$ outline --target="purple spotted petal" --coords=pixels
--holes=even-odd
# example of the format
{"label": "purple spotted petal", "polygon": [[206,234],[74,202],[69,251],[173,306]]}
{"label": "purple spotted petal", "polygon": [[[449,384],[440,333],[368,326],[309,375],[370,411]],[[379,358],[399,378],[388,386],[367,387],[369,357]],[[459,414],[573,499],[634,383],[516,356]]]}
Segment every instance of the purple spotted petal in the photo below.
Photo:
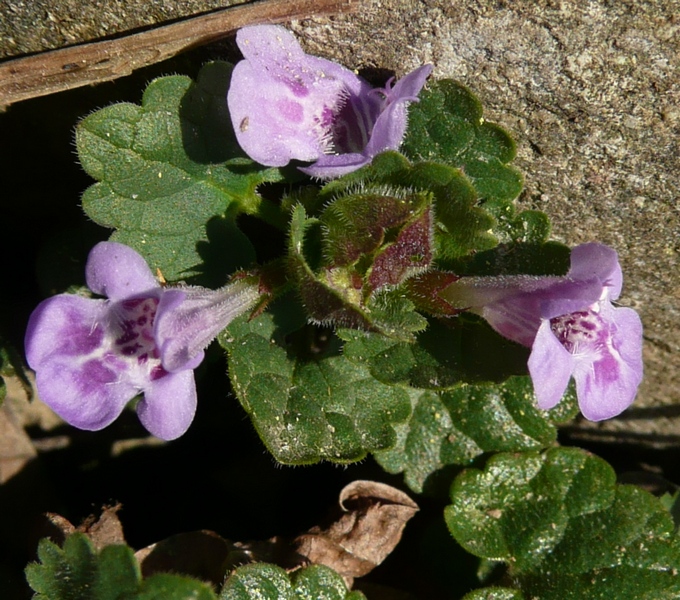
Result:
{"label": "purple spotted petal", "polygon": [[186,370],[177,373],[165,374],[161,377],[150,382],[144,392],[144,396],[137,406],[138,417],[147,430],[160,439],[171,440],[178,438],[186,432],[194,417],[197,404],[197,397],[194,379],[193,370]]}
{"label": "purple spotted petal", "polygon": [[385,150],[398,148],[404,135],[407,119],[406,102],[415,101],[431,70],[430,65],[419,68],[393,87],[378,91],[351,71],[335,63],[305,54],[291,33],[279,26],[263,25],[243,28],[237,34],[237,42],[244,56],[234,69],[227,98],[231,119],[239,144],[252,159],[269,166],[283,166],[293,159],[317,163],[300,169],[309,175],[325,179],[336,177],[355,170],[369,163],[375,155]]}
{"label": "purple spotted petal", "polygon": [[[196,394],[192,371],[202,360],[204,347],[234,318],[249,308],[259,298],[258,285],[243,280],[217,291],[200,288],[160,288],[140,255],[122,244],[104,242],[94,247],[87,262],[87,280],[94,292],[109,295],[109,299],[101,300],[63,294],[41,302],[30,317],[25,339],[26,357],[35,372],[39,396],[70,424],[85,430],[99,430],[115,420],[128,402],[138,395],[144,394],[138,405],[139,418],[150,432],[163,439],[174,439],[185,432],[192,420],[196,406]],[[169,373],[161,364],[162,347],[168,349],[169,362],[175,372]]]}
{"label": "purple spotted petal", "polygon": [[[407,102],[415,101],[432,69],[432,65],[424,65],[405,76],[390,90],[384,90],[386,97],[380,106],[367,107],[362,111],[359,107],[359,100],[351,97],[347,104],[352,108],[355,123],[359,123],[360,127],[351,125],[349,118],[344,118],[342,131],[350,132],[342,135],[341,140],[359,138],[358,134],[351,134],[352,129],[363,131],[363,143],[339,143],[339,150],[351,148],[354,152],[321,156],[312,166],[300,168],[303,173],[322,179],[332,179],[356,170],[370,163],[375,156],[387,150],[397,150],[403,140],[407,125]],[[369,98],[374,99],[378,97],[379,90],[370,90]],[[339,136],[337,120],[334,126],[336,142]],[[343,109],[339,116],[343,116],[347,110]]]}
{"label": "purple spotted petal", "polygon": [[28,363],[36,371],[55,356],[67,360],[84,355],[89,355],[103,346],[105,331],[101,324],[106,312],[106,301],[90,299],[68,294],[62,294],[42,301],[33,312],[28,322],[25,340],[25,350]]}
{"label": "purple spotted petal", "polygon": [[563,396],[573,372],[575,361],[574,357],[559,341],[552,331],[549,321],[545,320],[540,327],[534,341],[528,363],[528,368],[532,379],[538,407],[544,409],[550,409],[557,405]]}
{"label": "purple spotted petal", "polygon": [[69,424],[84,430],[99,430],[109,425],[119,416],[128,401],[134,397],[139,391],[121,376],[125,369],[113,358],[93,359],[82,362],[60,360],[56,357],[36,372],[36,384],[41,399]]}
{"label": "purple spotted petal", "polygon": [[575,380],[580,409],[584,416],[590,420],[595,421],[611,418],[621,413],[633,403],[643,374],[642,353],[642,325],[638,315],[630,308],[608,308],[608,318],[612,333],[608,344],[603,348],[595,359],[577,357],[577,362],[573,375]]}
{"label": "purple spotted petal", "polygon": [[333,114],[339,110],[350,90],[362,87],[356,74],[335,63],[306,55],[290,32],[279,26],[264,25],[244,28],[237,33],[237,42],[245,58],[234,69],[227,98],[231,118],[239,144],[252,159],[268,166],[283,166],[293,159],[308,161],[316,160],[328,148]]}
{"label": "purple spotted petal", "polygon": [[81,429],[96,430],[103,428],[116,419],[126,404],[138,391],[124,378],[125,365],[108,351],[104,326],[107,302],[103,300],[93,300],[73,295],[63,294],[43,301],[31,315],[27,329],[25,344],[28,365],[36,371],[36,383],[41,399],[66,421]]}
{"label": "purple spotted petal", "polygon": [[128,246],[114,242],[102,242],[93,247],[89,255],[86,267],[86,279],[88,287],[95,293],[115,301],[144,293],[159,287],[158,283],[143,258]]}
{"label": "purple spotted petal", "polygon": [[508,338],[532,348],[528,365],[539,407],[547,409],[556,405],[562,397],[571,377],[575,380],[579,405],[584,416],[595,421],[610,418],[625,410],[633,401],[642,378],[642,326],[638,315],[631,309],[612,307],[611,300],[617,298],[621,290],[622,275],[616,251],[601,244],[591,243],[575,247],[571,254],[571,268],[565,277],[540,277],[520,276],[498,277],[463,277],[440,292],[441,297],[455,308],[466,308],[483,316],[495,330]]}

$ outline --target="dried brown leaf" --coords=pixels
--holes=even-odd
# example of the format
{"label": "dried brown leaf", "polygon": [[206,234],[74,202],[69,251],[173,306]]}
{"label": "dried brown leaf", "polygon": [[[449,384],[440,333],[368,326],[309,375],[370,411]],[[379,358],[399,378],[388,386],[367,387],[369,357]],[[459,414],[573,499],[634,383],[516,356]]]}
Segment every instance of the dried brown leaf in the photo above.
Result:
{"label": "dried brown leaf", "polygon": [[122,508],[122,504],[118,503],[117,504],[103,507],[101,516],[97,519],[92,516],[88,517],[76,530],[89,536],[96,549],[99,550],[108,545],[126,543],[123,531],[122,525],[117,515],[118,511]]}
{"label": "dried brown leaf", "polygon": [[21,425],[13,416],[7,405],[0,408],[0,484],[6,483],[11,478],[20,472],[27,463],[36,457],[37,453],[30,439]]}
{"label": "dried brown leaf", "polygon": [[50,538],[55,544],[62,545],[67,536],[76,532],[85,533],[98,551],[108,545],[126,543],[121,522],[117,515],[123,504],[118,503],[110,506],[103,506],[101,515],[97,519],[93,514],[88,517],[77,527],[64,517],[55,513],[48,513],[44,514],[46,521],[42,527],[44,536]]}
{"label": "dried brown leaf", "polygon": [[339,514],[325,527],[314,527],[294,540],[293,545],[298,553],[312,563],[326,565],[341,574],[350,587],[354,578],[363,576],[370,572],[390,554],[401,538],[403,529],[410,518],[418,511],[418,507],[408,495],[386,484],[370,481],[358,480],[345,487],[339,497]]}

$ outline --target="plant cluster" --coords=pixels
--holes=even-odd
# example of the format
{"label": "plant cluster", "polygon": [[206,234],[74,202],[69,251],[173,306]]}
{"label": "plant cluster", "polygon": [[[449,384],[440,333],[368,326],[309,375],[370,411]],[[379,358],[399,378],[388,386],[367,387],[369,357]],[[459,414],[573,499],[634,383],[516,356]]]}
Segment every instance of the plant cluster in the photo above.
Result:
{"label": "plant cluster", "polygon": [[[550,221],[544,213],[516,207],[523,177],[512,164],[516,145],[502,128],[484,120],[479,100],[454,80],[429,80],[429,64],[377,88],[339,64],[305,54],[287,29],[270,25],[242,28],[236,38],[244,59],[234,66],[220,61],[205,65],[196,81],[183,76],[160,77],[147,86],[141,105],[115,104],[82,119],[75,134],[82,167],[97,181],[84,193],[82,205],[87,217],[115,232],[89,252],[85,288],[46,299],[33,311],[26,334],[26,356],[42,399],[70,425],[99,431],[133,406],[146,430],[162,440],[174,440],[190,429],[198,401],[193,372],[216,347],[226,355],[233,399],[225,389],[226,402],[239,402],[268,451],[279,464],[352,463],[371,455],[388,474],[401,474],[412,494],[423,494],[435,478],[450,477],[450,499],[443,516],[454,541],[479,560],[478,585],[464,600],[680,598],[680,541],[668,505],[640,489],[616,483],[612,467],[586,451],[557,445],[557,426],[581,414],[592,421],[613,418],[632,404],[642,377],[642,325],[634,310],[616,305],[624,281],[615,250],[594,241],[571,249],[550,239]],[[69,531],[62,548],[45,539],[27,574],[37,598],[146,599],[363,598],[351,584],[383,559],[362,552],[384,542],[385,527],[372,525],[363,542],[334,538],[341,525],[297,537],[293,552],[246,552],[229,546],[215,587],[175,572],[144,576],[144,563],[124,544],[98,546],[86,532]],[[360,483],[362,501],[406,511],[389,548],[417,507],[407,498]],[[261,224],[246,235],[240,226],[244,215]],[[359,566],[343,572],[349,547]]]}

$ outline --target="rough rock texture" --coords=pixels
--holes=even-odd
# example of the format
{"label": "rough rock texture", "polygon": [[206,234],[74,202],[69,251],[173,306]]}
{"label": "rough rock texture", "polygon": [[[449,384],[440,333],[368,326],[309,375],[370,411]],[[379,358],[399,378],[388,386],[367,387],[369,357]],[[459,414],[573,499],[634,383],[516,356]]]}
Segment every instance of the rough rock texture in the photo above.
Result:
{"label": "rough rock texture", "polygon": [[[637,308],[645,325],[645,378],[636,408],[603,427],[635,432],[638,437],[678,442],[680,406],[680,56],[680,2],[676,0],[367,0],[360,14],[309,20],[292,24],[308,52],[339,60],[351,68],[379,67],[403,73],[427,61],[435,64],[435,77],[453,77],[470,87],[483,101],[487,118],[505,126],[519,143],[516,164],[525,174],[526,187],[519,201],[523,207],[544,210],[553,218],[555,237],[570,245],[595,239],[615,247],[620,253],[625,279],[621,304]],[[90,5],[72,0],[29,0],[0,4],[0,33],[7,53],[9,35],[16,50],[26,52],[100,35],[226,4],[222,2],[110,0]],[[86,33],[79,30],[90,19],[100,27]],[[67,18],[45,8],[50,2],[64,10]],[[16,32],[8,34],[8,15],[16,21]],[[33,29],[21,29],[21,23],[33,23]]]}
{"label": "rough rock texture", "polygon": [[80,0],[0,0],[0,58],[43,51],[112,35],[122,32],[246,2],[246,0],[126,0],[102,0],[95,2]]}

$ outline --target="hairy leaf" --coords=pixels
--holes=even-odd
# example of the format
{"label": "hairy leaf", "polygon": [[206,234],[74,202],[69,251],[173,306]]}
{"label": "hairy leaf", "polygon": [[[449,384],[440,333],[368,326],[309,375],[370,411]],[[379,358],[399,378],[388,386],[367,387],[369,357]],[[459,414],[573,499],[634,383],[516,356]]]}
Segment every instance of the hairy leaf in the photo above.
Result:
{"label": "hairy leaf", "polygon": [[[281,323],[287,307],[275,304],[275,309],[248,322],[243,318],[235,320],[219,339],[229,356],[229,372],[234,390],[267,447],[279,462],[293,464],[312,463],[323,459],[344,462],[359,460],[369,452],[391,447],[395,444],[394,425],[407,419],[410,412],[409,396],[403,388],[384,384],[374,378],[365,364],[354,362],[335,352],[325,352],[319,346],[321,339],[306,339],[298,333],[285,337],[300,326],[287,330]],[[316,333],[333,337],[329,330],[311,328],[312,337]]]}
{"label": "hairy leaf", "polygon": [[203,583],[196,580],[174,574],[156,574],[143,581],[137,594],[131,597],[130,600],[216,600],[216,597],[211,588]]}
{"label": "hairy leaf", "polygon": [[375,158],[369,166],[327,184],[320,192],[320,199],[330,202],[341,194],[350,193],[357,189],[387,193],[412,194],[414,190],[426,190],[431,194],[435,209],[435,229],[436,257],[441,258],[454,258],[466,255],[471,252],[493,248],[497,243],[496,237],[490,233],[496,222],[491,214],[478,205],[478,193],[461,171],[449,165],[432,162],[418,162],[411,164],[406,158],[395,152],[385,152]]}
{"label": "hairy leaf", "polygon": [[42,539],[37,550],[40,563],[29,564],[26,569],[27,580],[36,594],[34,598],[38,600],[183,600],[190,598],[196,600],[215,600],[215,596],[209,587],[199,581],[176,575],[159,574],[142,581],[139,566],[131,549],[126,544],[105,546],[98,554],[89,538],[80,532],[67,536],[62,549],[48,539]]}
{"label": "hairy leaf", "polygon": [[664,599],[680,597],[680,543],[670,514],[656,498],[636,487],[616,484],[614,472],[606,462],[579,449],[553,448],[543,453],[501,454],[492,458],[483,471],[473,469],[463,472],[454,482],[451,492],[452,504],[446,508],[445,517],[451,533],[462,546],[475,555],[507,562],[515,586],[529,598],[538,597],[547,600],[586,600],[604,598]]}
{"label": "hairy leaf", "polygon": [[314,565],[297,571],[291,576],[278,566],[264,563],[256,563],[243,566],[235,570],[227,579],[220,595],[219,600],[365,600],[364,595],[359,592],[349,592],[340,576],[330,568],[319,565]]}
{"label": "hairy leaf", "polygon": [[63,549],[46,539],[41,540],[38,549],[38,557],[41,562],[28,565],[26,573],[29,584],[37,594],[35,599],[54,600],[113,600],[126,593],[131,594],[137,590],[140,579],[139,568],[131,549],[123,545],[108,546],[97,555],[90,541],[84,534],[76,533],[66,538]]}
{"label": "hairy leaf", "polygon": [[486,200],[498,200],[509,202],[518,196],[522,188],[522,176],[516,168],[507,165],[515,156],[515,143],[501,127],[483,120],[481,102],[466,88],[453,80],[445,79],[434,83],[421,93],[419,102],[412,105],[409,110],[409,127],[403,148],[406,155],[415,159],[443,162],[460,168],[471,181],[479,197]]}
{"label": "hairy leaf", "polygon": [[520,591],[508,588],[492,587],[494,588],[487,588],[475,590],[464,596],[463,600],[525,600],[524,596]]}
{"label": "hairy leaf", "polygon": [[555,424],[565,420],[576,412],[574,394],[552,411],[542,411],[536,407],[531,383],[528,377],[513,377],[504,383],[495,385],[461,385],[452,390],[441,392],[413,390],[411,396],[413,407],[412,416],[406,424],[397,426],[398,444],[392,449],[376,453],[375,458],[390,473],[404,472],[405,481],[414,491],[422,492],[429,478],[443,467],[466,465],[485,452],[516,451],[545,448],[555,443],[557,435]]}
{"label": "hairy leaf", "polygon": [[212,219],[229,221],[234,235],[232,246],[240,266],[245,266],[255,257],[248,241],[232,224],[233,217],[240,212],[255,214],[269,220],[278,218],[268,212],[256,190],[260,183],[281,179],[277,169],[265,169],[244,157],[234,138],[227,112],[225,99],[232,67],[226,63],[213,63],[205,66],[196,84],[183,75],[158,78],[147,87],[140,106],[127,103],[116,104],[98,111],[84,119],[77,127],[76,140],[79,158],[84,169],[99,182],[90,187],[83,196],[83,207],[88,216],[101,225],[117,229],[112,239],[129,245],[142,254],[153,269],[160,268],[167,279],[174,280],[200,272],[211,242],[205,225]]}
{"label": "hairy leaf", "polygon": [[[357,247],[347,248],[340,266],[323,268],[317,273],[311,267],[306,250],[308,246],[307,231],[317,223],[317,219],[307,219],[303,205],[298,205],[293,209],[289,247],[289,270],[296,282],[309,319],[317,323],[330,326],[343,326],[370,331],[377,331],[386,336],[399,340],[413,341],[413,333],[423,330],[427,325],[426,320],[416,312],[414,304],[392,285],[386,285],[385,274],[378,275],[379,265],[397,262],[385,257],[386,252],[397,245],[399,240],[378,255],[371,267],[370,275],[364,278],[362,273],[351,265],[342,267],[343,260],[357,261],[360,257],[370,262],[370,255],[359,255],[378,247],[379,241],[373,240],[361,249]],[[397,270],[400,277],[408,275],[409,268],[401,264]],[[380,281],[381,288],[368,296],[364,288],[378,287],[375,281]],[[323,239],[332,243],[338,241],[326,231]],[[382,238],[383,233],[377,225],[375,233],[375,238]]]}

